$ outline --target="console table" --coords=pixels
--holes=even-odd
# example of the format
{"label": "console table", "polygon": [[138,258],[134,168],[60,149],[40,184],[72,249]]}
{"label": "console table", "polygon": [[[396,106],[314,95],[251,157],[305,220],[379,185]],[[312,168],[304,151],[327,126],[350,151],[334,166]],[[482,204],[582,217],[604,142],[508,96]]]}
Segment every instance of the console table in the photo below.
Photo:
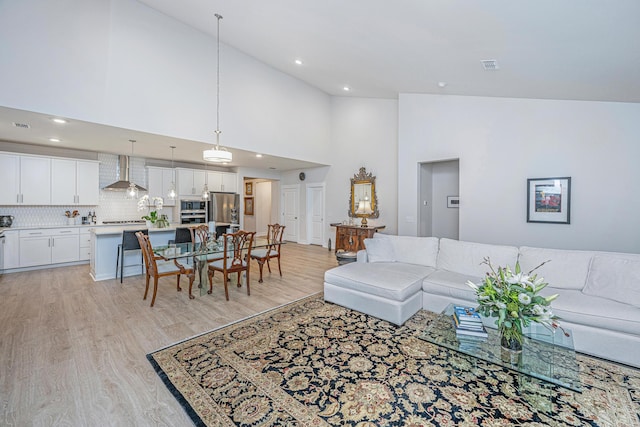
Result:
{"label": "console table", "polygon": [[373,237],[376,232],[385,228],[385,226],[372,226],[362,227],[358,225],[346,225],[339,223],[332,223],[331,226],[336,227],[335,252],[341,251],[357,253],[358,250],[365,249],[364,239]]}

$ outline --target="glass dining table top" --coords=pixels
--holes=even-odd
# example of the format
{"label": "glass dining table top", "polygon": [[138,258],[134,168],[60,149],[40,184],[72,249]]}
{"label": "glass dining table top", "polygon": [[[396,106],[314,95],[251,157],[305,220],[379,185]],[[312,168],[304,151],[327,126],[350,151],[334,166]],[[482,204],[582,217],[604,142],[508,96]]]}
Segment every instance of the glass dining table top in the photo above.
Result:
{"label": "glass dining table top", "polygon": [[[221,237],[216,240],[211,239],[205,244],[198,242],[179,243],[154,246],[153,249],[154,253],[163,257],[168,260],[176,260],[185,266],[194,265],[197,271],[198,286],[200,289],[200,295],[206,294],[207,273],[204,267],[210,260],[223,258],[224,250],[224,242]],[[269,247],[270,243],[266,237],[255,237],[253,241],[252,250]],[[229,243],[226,251],[231,251],[234,247]],[[285,244],[284,241],[279,244]]]}

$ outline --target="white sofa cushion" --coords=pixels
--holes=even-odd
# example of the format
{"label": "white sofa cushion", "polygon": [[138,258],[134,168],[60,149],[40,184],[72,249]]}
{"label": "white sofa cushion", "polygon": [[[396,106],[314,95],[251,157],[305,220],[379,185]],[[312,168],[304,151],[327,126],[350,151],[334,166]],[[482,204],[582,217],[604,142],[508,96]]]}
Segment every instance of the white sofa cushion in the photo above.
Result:
{"label": "white sofa cushion", "polygon": [[635,306],[640,308],[640,255],[637,260],[613,255],[595,255],[591,263],[586,284],[583,289],[583,293],[588,295],[600,297]]}
{"label": "white sofa cushion", "polygon": [[343,265],[326,271],[324,281],[332,285],[398,301],[403,301],[419,292],[422,286],[422,279],[434,270],[433,268],[401,263],[361,263],[357,262]]}
{"label": "white sofa cushion", "polygon": [[464,300],[474,304],[477,303],[477,297],[474,291],[466,283],[468,280],[474,283],[478,283],[483,279],[479,277],[466,275],[449,271],[441,270],[437,270],[427,276],[423,281],[422,290],[427,293],[451,297]]}
{"label": "white sofa cushion", "polygon": [[393,246],[391,244],[390,239],[386,238],[368,238],[364,239],[368,262],[372,263],[379,262],[396,262]]}
{"label": "white sofa cushion", "polygon": [[439,244],[439,239],[434,237],[399,236],[376,233],[372,239],[365,239],[365,245],[367,252],[369,262],[399,262],[426,266],[435,268],[437,260]]}
{"label": "white sofa cushion", "polygon": [[593,252],[585,251],[552,249],[528,247],[520,247],[519,263],[522,271],[527,273],[546,261],[551,260],[533,272],[539,277],[543,277],[549,284],[555,288],[581,290],[585,285]]}
{"label": "white sofa cushion", "polygon": [[548,287],[541,293],[546,296],[556,293],[560,295],[551,304],[553,312],[560,317],[559,322],[561,326],[565,322],[625,333],[640,337],[640,308],[608,299],[584,294],[581,290],[558,289]]}
{"label": "white sofa cushion", "polygon": [[460,241],[442,238],[440,241],[440,248],[437,259],[437,268],[472,276],[480,277],[484,277],[489,270],[488,266],[482,263],[484,258],[488,257],[494,267],[508,265],[513,267],[517,261],[518,253],[518,247],[484,244]]}

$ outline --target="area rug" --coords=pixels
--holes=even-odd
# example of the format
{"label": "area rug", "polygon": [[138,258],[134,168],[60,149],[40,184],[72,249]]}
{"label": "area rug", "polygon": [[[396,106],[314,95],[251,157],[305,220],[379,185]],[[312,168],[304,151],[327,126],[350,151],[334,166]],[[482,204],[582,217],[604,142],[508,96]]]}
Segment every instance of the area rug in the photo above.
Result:
{"label": "area rug", "polygon": [[572,392],[445,349],[417,338],[418,333],[435,317],[433,313],[421,311],[401,327],[324,301],[322,295],[318,294],[187,340],[147,355],[159,375],[196,424],[206,426],[524,426],[640,426],[640,371],[578,354],[583,393]]}

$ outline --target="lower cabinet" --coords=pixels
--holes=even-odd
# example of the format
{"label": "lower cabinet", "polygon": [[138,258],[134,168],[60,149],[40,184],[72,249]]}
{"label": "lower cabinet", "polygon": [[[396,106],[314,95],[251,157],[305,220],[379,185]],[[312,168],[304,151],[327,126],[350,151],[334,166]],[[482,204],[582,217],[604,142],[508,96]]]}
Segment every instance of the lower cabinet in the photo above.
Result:
{"label": "lower cabinet", "polygon": [[27,267],[70,262],[79,261],[79,250],[80,244],[78,228],[62,228],[56,229],[24,230],[20,232],[20,267]]}
{"label": "lower cabinet", "polygon": [[81,228],[79,234],[79,261],[86,261],[90,260],[91,256],[91,234],[89,228]]}
{"label": "lower cabinet", "polygon": [[5,236],[4,266],[4,269],[8,270],[20,267],[19,258],[19,246],[20,239],[19,231],[13,231],[5,230],[4,234]]}

